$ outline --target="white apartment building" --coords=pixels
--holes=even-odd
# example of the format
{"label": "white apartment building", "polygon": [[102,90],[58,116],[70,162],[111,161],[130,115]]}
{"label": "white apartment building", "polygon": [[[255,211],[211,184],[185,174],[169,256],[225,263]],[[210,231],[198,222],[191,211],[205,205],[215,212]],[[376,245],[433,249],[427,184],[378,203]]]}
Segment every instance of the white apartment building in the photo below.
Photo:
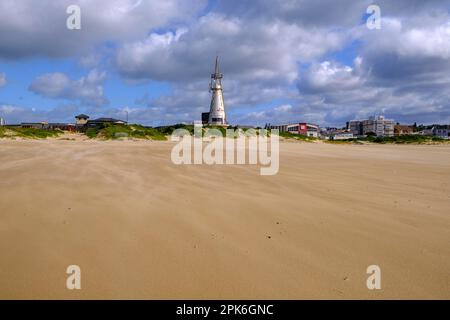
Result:
{"label": "white apartment building", "polygon": [[378,116],[376,117],[371,117],[365,120],[352,120],[347,123],[347,127],[351,133],[356,136],[367,135],[371,132],[377,136],[394,136],[394,130],[395,124],[394,120],[386,119],[382,116]]}

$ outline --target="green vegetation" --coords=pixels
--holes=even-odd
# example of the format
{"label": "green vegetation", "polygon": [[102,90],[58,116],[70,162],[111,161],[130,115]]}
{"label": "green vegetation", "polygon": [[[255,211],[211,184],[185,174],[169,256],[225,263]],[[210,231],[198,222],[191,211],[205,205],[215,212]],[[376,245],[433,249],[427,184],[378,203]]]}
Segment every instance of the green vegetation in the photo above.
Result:
{"label": "green vegetation", "polygon": [[[162,133],[162,134],[167,135],[172,135],[173,132],[177,129],[183,129],[188,131],[190,135],[194,135],[194,125],[176,124],[176,125],[160,127],[158,127],[154,128]],[[251,129],[248,129],[240,128],[237,126],[231,126],[227,127],[210,125],[203,125],[202,128],[202,135],[204,136],[208,130],[214,129],[219,130],[221,134],[225,137],[226,135],[226,131],[227,129],[236,131],[239,129],[244,133]],[[258,128],[252,130],[255,130],[257,136],[259,133]],[[266,132],[267,136],[270,136],[270,132]],[[237,136],[234,137],[237,138]]]}
{"label": "green vegetation", "polygon": [[97,128],[91,128],[87,129],[85,133],[88,137],[92,139],[96,137],[97,137],[98,134],[100,130]]}
{"label": "green vegetation", "polygon": [[288,139],[294,139],[307,142],[313,142],[318,140],[318,138],[310,137],[303,135],[299,134],[295,134],[288,132],[281,132],[279,133],[280,137],[282,137]]}
{"label": "green vegetation", "polygon": [[[154,129],[158,131],[165,135],[172,135],[175,130],[179,129],[183,129],[188,131],[190,135],[194,135],[194,125],[176,124],[176,125],[160,127]],[[224,137],[226,134],[226,129],[225,127],[217,126],[208,126],[208,125],[202,127],[202,135],[206,135],[204,134],[210,129],[218,129]]]}
{"label": "green vegetation", "polygon": [[203,132],[204,130],[204,135],[208,130],[212,130],[211,129],[220,131],[220,132],[224,138],[225,136],[226,138],[226,132],[227,128],[220,126],[216,126],[210,125],[212,126],[205,126]]}
{"label": "green vegetation", "polygon": [[156,140],[165,140],[167,139],[165,135],[159,131],[153,128],[150,128],[139,125],[105,125],[101,127],[88,128],[85,134],[90,138],[112,139],[129,138],[147,139]]}
{"label": "green vegetation", "polygon": [[194,132],[194,127],[193,125],[177,124],[176,125],[168,126],[157,127],[154,129],[158,131],[162,134],[168,136],[166,135],[170,135],[177,129],[184,129],[188,131],[192,136]]}
{"label": "green vegetation", "polygon": [[413,143],[416,144],[420,144],[434,142],[447,142],[447,140],[437,137],[417,135],[399,135],[401,136],[385,137],[379,137],[370,136],[359,140],[365,141],[369,141],[369,142],[385,144],[386,143],[405,144],[409,144]]}
{"label": "green vegetation", "polygon": [[327,143],[333,143],[337,144],[342,143],[358,143],[367,142],[381,144],[386,144],[390,143],[397,144],[419,144],[442,143],[450,143],[450,140],[443,139],[438,137],[417,135],[404,135],[389,137],[379,137],[371,135],[363,138],[357,138],[342,140],[326,140]]}
{"label": "green vegetation", "polygon": [[0,128],[0,138],[6,137],[10,138],[21,137],[19,138],[40,139],[45,139],[51,137],[57,137],[64,132],[60,130],[54,130],[40,129],[30,128],[10,127],[6,126]]}

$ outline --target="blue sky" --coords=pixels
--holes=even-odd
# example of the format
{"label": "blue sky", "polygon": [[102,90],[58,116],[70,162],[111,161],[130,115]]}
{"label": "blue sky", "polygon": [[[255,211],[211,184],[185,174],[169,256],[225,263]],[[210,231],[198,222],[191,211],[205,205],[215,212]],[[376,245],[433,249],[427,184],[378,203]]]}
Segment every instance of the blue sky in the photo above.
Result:
{"label": "blue sky", "polygon": [[[89,71],[89,69],[79,65],[75,59],[65,58],[54,59],[42,58],[32,58],[22,61],[9,61],[0,63],[0,70],[7,75],[8,82],[4,89],[0,90],[0,103],[5,104],[18,105],[27,107],[31,109],[48,111],[59,105],[72,104],[72,99],[61,98],[57,99],[49,98],[32,92],[29,87],[33,80],[43,74],[49,73],[60,72],[67,74],[72,79],[79,79]],[[143,83],[127,83],[116,73],[108,65],[104,69],[109,70],[107,80],[103,83],[104,93],[111,102],[107,105],[116,107],[125,106],[143,106],[139,102],[140,98],[144,97],[154,99],[162,95],[170,94],[171,88],[170,83],[150,80]],[[69,114],[67,119],[42,119],[46,120],[61,121],[59,120],[71,121],[73,117]],[[81,110],[84,107],[89,108],[90,107],[79,103]]]}
{"label": "blue sky", "polygon": [[[127,110],[131,122],[158,125],[199,120],[201,112],[209,110],[208,82],[216,53],[220,55],[224,84],[225,102],[229,121],[235,124],[256,124],[308,121],[330,126],[343,126],[347,120],[381,114],[403,123],[450,123],[450,36],[449,1],[376,1],[381,10],[381,29],[373,30],[366,27],[367,8],[373,1],[311,1],[301,0],[285,1],[265,0],[243,1],[170,0],[164,1],[137,0],[59,1],[42,0],[39,6],[32,0],[3,0],[0,4],[0,116],[10,123],[25,121],[72,121],[76,113],[88,113],[91,117],[108,116],[123,118]],[[68,30],[66,26],[66,7],[76,3],[81,9],[81,30]]]}

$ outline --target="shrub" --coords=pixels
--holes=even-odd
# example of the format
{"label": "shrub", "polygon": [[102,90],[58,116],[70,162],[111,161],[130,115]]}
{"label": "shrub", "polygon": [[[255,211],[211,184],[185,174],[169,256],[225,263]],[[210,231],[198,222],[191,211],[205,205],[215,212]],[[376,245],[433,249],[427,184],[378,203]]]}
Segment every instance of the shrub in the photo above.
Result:
{"label": "shrub", "polygon": [[364,138],[358,138],[359,141],[369,141],[369,142],[385,144],[385,143],[406,144],[418,144],[434,142],[446,142],[446,140],[441,138],[437,137],[418,135],[399,135],[401,136],[384,137],[380,137],[368,136]]}
{"label": "shrub", "polygon": [[11,132],[12,136],[16,136],[25,138],[40,139],[45,139],[49,137],[57,137],[63,132],[60,130],[49,130],[45,129],[27,128],[21,128],[12,127],[8,128]]}
{"label": "shrub", "polygon": [[166,140],[165,135],[159,131],[153,128],[150,128],[139,125],[111,125],[107,124],[107,125],[100,126],[95,128],[90,128],[86,131],[86,135],[91,138],[99,137],[105,139],[133,138],[143,139],[162,140]]}
{"label": "shrub", "polygon": [[100,131],[96,128],[90,128],[88,129],[87,129],[85,133],[88,137],[92,139],[96,137],[97,137],[97,136],[99,132]]}
{"label": "shrub", "polygon": [[317,140],[317,138],[305,136],[305,135],[298,134],[294,134],[290,132],[281,132],[279,133],[280,137],[281,137],[289,139],[294,139],[308,142],[312,142]]}
{"label": "shrub", "polygon": [[187,130],[192,136],[194,133],[194,127],[193,125],[178,124],[170,126],[165,126],[153,128],[162,134],[163,135],[170,135],[177,129],[183,129]]}

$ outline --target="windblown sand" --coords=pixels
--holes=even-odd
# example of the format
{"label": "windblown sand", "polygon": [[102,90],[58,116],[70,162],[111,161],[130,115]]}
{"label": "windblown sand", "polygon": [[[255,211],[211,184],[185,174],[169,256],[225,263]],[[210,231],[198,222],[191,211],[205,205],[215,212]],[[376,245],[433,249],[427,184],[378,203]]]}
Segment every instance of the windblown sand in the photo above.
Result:
{"label": "windblown sand", "polygon": [[[176,166],[170,161],[171,142],[134,141],[21,141],[1,140],[0,145],[0,299],[92,298],[183,299],[295,299],[324,298],[339,299],[426,298],[450,299],[450,146],[336,145],[282,142],[281,146],[280,171],[276,176],[260,176],[258,166]],[[81,268],[81,290],[66,290],[66,267],[78,264]],[[366,268],[374,264],[381,268],[381,290],[368,290]]]}

